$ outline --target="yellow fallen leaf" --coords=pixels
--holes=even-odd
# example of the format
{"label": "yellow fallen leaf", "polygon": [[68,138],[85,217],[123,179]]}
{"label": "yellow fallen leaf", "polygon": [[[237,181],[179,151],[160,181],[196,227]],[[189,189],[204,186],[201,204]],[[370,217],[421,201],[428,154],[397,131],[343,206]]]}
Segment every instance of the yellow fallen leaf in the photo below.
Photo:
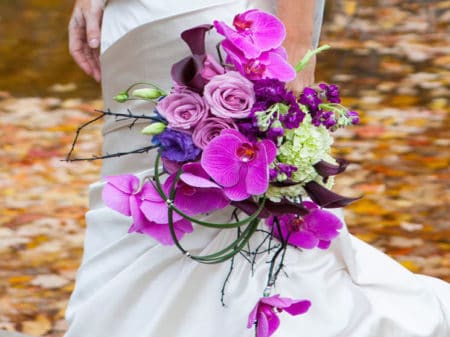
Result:
{"label": "yellow fallen leaf", "polygon": [[8,280],[9,284],[14,285],[16,285],[28,282],[34,277],[27,275],[21,275],[19,276],[15,276],[8,278]]}
{"label": "yellow fallen leaf", "polygon": [[35,317],[37,318],[34,320],[24,321],[22,324],[22,332],[29,334],[33,336],[41,336],[48,332],[51,328],[51,323],[49,319],[45,316],[41,314]]}
{"label": "yellow fallen leaf", "polygon": [[404,261],[400,261],[400,262],[404,267],[413,272],[418,272],[420,271],[420,267],[416,265],[413,261],[409,260],[402,260]]}

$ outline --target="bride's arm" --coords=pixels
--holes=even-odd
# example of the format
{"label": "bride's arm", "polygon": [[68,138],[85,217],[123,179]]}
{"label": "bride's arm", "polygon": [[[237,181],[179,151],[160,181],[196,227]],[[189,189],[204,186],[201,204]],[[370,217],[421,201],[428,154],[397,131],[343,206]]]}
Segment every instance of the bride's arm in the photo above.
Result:
{"label": "bride's arm", "polygon": [[107,0],[76,0],[69,25],[69,51],[73,58],[82,70],[99,82],[101,75],[100,70],[99,53],[101,22],[102,22],[103,10]]}
{"label": "bride's arm", "polygon": [[[278,0],[278,16],[285,24],[287,32],[287,36],[284,45],[288,53],[290,63],[295,66],[303,57],[308,50],[313,48],[314,19],[315,13],[315,5],[319,6],[322,0]],[[289,86],[296,91],[300,91],[305,86],[312,84],[314,81],[315,58],[313,58],[308,67],[298,74],[296,79]]]}

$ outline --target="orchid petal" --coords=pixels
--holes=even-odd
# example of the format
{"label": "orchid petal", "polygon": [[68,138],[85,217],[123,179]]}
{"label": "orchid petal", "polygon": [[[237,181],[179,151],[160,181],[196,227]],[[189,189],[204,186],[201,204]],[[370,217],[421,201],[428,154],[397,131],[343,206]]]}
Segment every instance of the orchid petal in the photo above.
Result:
{"label": "orchid petal", "polygon": [[216,182],[225,187],[230,187],[236,185],[239,180],[240,163],[236,157],[236,152],[240,144],[239,139],[232,135],[222,135],[222,134],[210,141],[203,151],[201,159],[201,164],[204,169]]}
{"label": "orchid petal", "polygon": [[283,82],[287,82],[292,80],[296,77],[296,73],[294,68],[288,63],[286,59],[285,59],[277,53],[273,52],[268,52],[269,61],[269,65],[267,67],[265,74],[265,78],[272,78],[277,79]]}
{"label": "orchid petal", "polygon": [[291,315],[295,316],[298,315],[306,313],[309,309],[311,305],[311,302],[307,300],[301,300],[295,302],[289,306],[282,309]]}
{"label": "orchid petal", "polygon": [[[171,234],[170,229],[168,224],[159,224],[149,221],[145,226],[141,228],[142,232],[150,236],[159,242],[164,245],[170,245],[174,244],[174,242]],[[189,233],[193,231],[193,228],[191,224],[188,220],[184,219],[173,223],[176,236],[177,240],[181,240],[185,233]]]}
{"label": "orchid petal", "polygon": [[226,37],[227,40],[235,46],[235,48],[240,49],[244,53],[247,58],[254,58],[260,55],[261,49],[254,44],[249,37],[246,37],[227,26],[224,22],[220,21],[214,21],[214,25],[218,33]]}
{"label": "orchid petal", "polygon": [[294,232],[289,235],[289,239],[288,240],[289,244],[291,244],[297,247],[299,247],[307,249],[312,249],[316,247],[319,242],[319,240],[313,232],[302,230],[303,231]]}
{"label": "orchid petal", "polygon": [[251,165],[248,166],[248,177],[246,180],[246,190],[249,194],[254,195],[259,195],[264,193],[267,191],[269,179],[269,170],[267,160],[267,156],[264,145],[260,149],[256,154],[256,156]]}
{"label": "orchid petal", "polygon": [[272,141],[268,139],[265,139],[259,143],[260,145],[264,147],[267,155],[267,164],[268,164],[272,163],[275,159],[277,154],[277,150],[276,146],[273,141]]}
{"label": "orchid petal", "polygon": [[218,189],[209,189],[193,188],[194,194],[183,194],[183,187],[177,190],[175,198],[175,206],[184,212],[189,215],[194,215],[211,212],[220,209],[224,208],[229,205],[230,201],[226,198],[224,192]]}
{"label": "orchid petal", "polygon": [[269,324],[268,319],[265,314],[260,313],[258,316],[258,318],[256,328],[256,337],[268,337],[272,334],[269,333]]}
{"label": "orchid petal", "polygon": [[131,212],[129,202],[130,194],[124,192],[118,189],[113,184],[107,183],[104,187],[102,193],[102,198],[105,205],[110,208],[126,216],[130,216]]}
{"label": "orchid petal", "polygon": [[129,174],[122,174],[124,175],[109,176],[105,177],[106,182],[114,186],[119,190],[125,193],[130,194],[134,193],[137,189],[139,186],[139,178],[133,175]]}
{"label": "orchid petal", "polygon": [[256,10],[252,10],[245,13],[241,14],[245,20],[248,20],[252,22],[252,26],[253,38],[254,44],[258,46],[262,50],[266,50],[275,48],[281,45],[286,36],[286,31],[284,26],[282,22],[275,16],[268,13]]}
{"label": "orchid petal", "polygon": [[331,241],[327,240],[320,240],[317,246],[319,249],[323,249],[324,250],[329,248],[331,244]]}
{"label": "orchid petal", "polygon": [[208,179],[206,179],[190,173],[183,173],[179,176],[181,180],[188,185],[195,187],[204,188],[221,188],[220,186]]}
{"label": "orchid petal", "polygon": [[343,225],[340,219],[332,213],[324,210],[317,209],[308,214],[303,217],[304,220],[307,224],[309,230],[314,232],[317,237],[322,240],[330,240],[335,238],[339,234],[337,230],[342,228]]}
{"label": "orchid petal", "polygon": [[247,186],[246,182],[247,174],[248,171],[246,166],[240,168],[239,174],[236,175],[236,176],[238,180],[236,185],[229,187],[225,187],[224,190],[225,194],[230,200],[235,201],[239,201],[247,199],[250,195],[251,194],[247,192]]}

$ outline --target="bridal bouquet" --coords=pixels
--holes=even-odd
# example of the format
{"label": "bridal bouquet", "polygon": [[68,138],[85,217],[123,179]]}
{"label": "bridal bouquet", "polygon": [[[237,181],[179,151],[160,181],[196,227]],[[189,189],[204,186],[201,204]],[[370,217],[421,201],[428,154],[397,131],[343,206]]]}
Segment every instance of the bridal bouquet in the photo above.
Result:
{"label": "bridal bouquet", "polygon": [[[173,65],[171,73],[174,85],[169,94],[154,84],[134,85],[117,96],[116,101],[123,102],[133,99],[143,99],[155,103],[155,110],[152,116],[134,116],[130,114],[129,118],[147,118],[151,122],[141,132],[152,137],[148,148],[157,148],[157,155],[152,176],[142,179],[130,174],[107,177],[103,197],[106,206],[133,219],[129,231],[145,234],[165,245],[174,245],[190,258],[203,263],[219,263],[234,258],[237,254],[252,256],[267,254],[271,258],[268,274],[267,288],[262,290],[263,295],[249,315],[248,327],[256,326],[256,336],[263,337],[272,335],[279,325],[278,313],[284,311],[292,315],[304,314],[312,304],[307,300],[295,300],[270,294],[282,266],[282,259],[288,246],[306,249],[327,249],[343,225],[337,216],[325,209],[344,206],[354,200],[332,193],[333,176],[345,171],[346,161],[331,157],[332,132],[339,128],[358,123],[358,114],[340,105],[339,90],[335,85],[321,84],[316,87],[307,87],[297,95],[286,86],[306,65],[311,57],[328,46],[311,51],[294,67],[287,62],[286,52],[282,45],[285,35],[285,26],[275,16],[258,10],[251,10],[235,16],[232,26],[220,21],[186,30],[180,35],[190,48],[191,55]],[[236,239],[218,252],[203,256],[192,255],[181,243],[183,236],[196,231],[193,225],[236,230]],[[229,223],[211,223],[200,220],[201,216],[231,206],[237,209]],[[224,37],[218,49],[218,58],[206,53],[205,39],[208,32],[214,30]],[[263,242],[253,251],[248,250],[250,239],[258,232],[271,238],[263,250]]]}

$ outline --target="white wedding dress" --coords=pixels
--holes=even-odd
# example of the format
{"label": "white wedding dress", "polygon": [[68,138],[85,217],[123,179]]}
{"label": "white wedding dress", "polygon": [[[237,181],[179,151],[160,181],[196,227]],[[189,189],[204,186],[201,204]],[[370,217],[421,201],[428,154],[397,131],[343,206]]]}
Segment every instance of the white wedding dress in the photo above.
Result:
{"label": "white wedding dress", "polygon": [[[186,258],[174,247],[162,246],[148,236],[127,233],[131,220],[104,206],[101,199],[102,181],[92,185],[83,260],[77,276],[75,289],[66,312],[69,325],[66,337],[252,337],[256,332],[246,328],[248,315],[265,288],[268,264],[265,256],[258,257],[253,276],[249,262],[237,256],[224,298],[225,308],[220,303],[221,290],[231,264],[203,265]],[[284,273],[280,275],[273,293],[296,299],[309,299],[313,304],[306,314],[294,317],[284,313],[280,314],[281,324],[274,337],[450,337],[450,285],[440,280],[411,273],[387,256],[354,237],[344,228],[328,250],[287,250]],[[102,69],[105,106],[116,112],[129,108],[135,113],[150,113],[152,108],[147,104],[118,105],[111,98],[133,83],[145,80],[169,89],[171,85],[169,76],[171,65],[189,53],[187,47],[179,38],[179,33],[186,28],[220,19],[230,22],[235,14],[254,7],[270,11],[275,9],[274,0],[110,0],[104,15],[102,45]],[[104,130],[104,153],[110,153],[131,150],[148,145],[149,138],[140,135],[142,124],[130,128],[127,123],[107,119]],[[234,230],[216,230],[197,227],[192,234],[186,236],[181,242],[193,252],[203,254],[215,252],[236,236]],[[152,172],[153,157],[150,153],[104,160],[102,176],[131,172],[143,176]],[[210,215],[210,221],[226,221],[229,217],[229,210]],[[218,39],[211,34],[209,45],[213,47]],[[320,7],[319,14],[316,27],[320,28]]]}

